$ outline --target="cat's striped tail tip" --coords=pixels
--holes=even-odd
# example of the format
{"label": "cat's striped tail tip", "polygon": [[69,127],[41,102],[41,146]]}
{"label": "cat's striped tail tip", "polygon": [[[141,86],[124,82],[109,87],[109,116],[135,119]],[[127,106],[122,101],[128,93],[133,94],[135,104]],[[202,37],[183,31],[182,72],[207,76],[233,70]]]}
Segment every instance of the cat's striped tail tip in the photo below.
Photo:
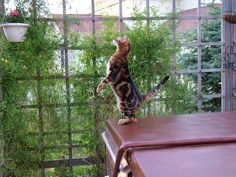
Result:
{"label": "cat's striped tail tip", "polygon": [[162,86],[169,78],[169,76],[165,76],[165,77],[161,82]]}
{"label": "cat's striped tail tip", "polygon": [[169,76],[164,76],[166,77],[162,80],[167,81],[169,78]]}

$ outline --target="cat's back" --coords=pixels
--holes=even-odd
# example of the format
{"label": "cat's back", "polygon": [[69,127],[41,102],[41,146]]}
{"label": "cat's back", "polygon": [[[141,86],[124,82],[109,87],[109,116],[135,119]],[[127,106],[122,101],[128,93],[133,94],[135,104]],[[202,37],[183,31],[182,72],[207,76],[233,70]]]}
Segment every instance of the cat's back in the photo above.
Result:
{"label": "cat's back", "polygon": [[131,77],[130,72],[129,74],[128,64],[123,64],[118,67],[119,69],[120,70],[118,75],[116,81],[111,83],[112,88],[114,92],[118,97],[120,99],[124,101],[130,102],[133,100],[137,100],[132,98],[136,97],[139,100],[141,100],[141,95],[135,84],[135,83]]}

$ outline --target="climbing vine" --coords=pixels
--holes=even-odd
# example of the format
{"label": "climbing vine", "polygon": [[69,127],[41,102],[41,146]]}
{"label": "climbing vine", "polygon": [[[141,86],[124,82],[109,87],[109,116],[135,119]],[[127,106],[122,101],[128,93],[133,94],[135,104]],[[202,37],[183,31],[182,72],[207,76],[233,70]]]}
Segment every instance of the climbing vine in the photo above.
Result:
{"label": "climbing vine", "polygon": [[[193,108],[191,98],[191,89],[188,85],[188,81],[183,79],[172,76],[172,56],[179,51],[179,43],[173,43],[169,23],[156,21],[150,21],[149,25],[140,17],[144,16],[144,12],[135,12],[136,21],[131,24],[127,24],[123,33],[117,32],[117,26],[114,19],[106,20],[103,26],[104,30],[95,36],[83,36],[78,34],[70,34],[69,47],[77,49],[70,53],[75,59],[69,67],[69,95],[66,89],[65,74],[65,67],[60,65],[61,59],[57,54],[57,50],[63,45],[63,38],[56,29],[55,23],[41,19],[47,12],[46,3],[42,0],[36,1],[37,14],[33,8],[30,0],[25,0],[20,6],[27,15],[27,20],[31,26],[23,43],[10,43],[2,36],[0,41],[0,61],[3,99],[0,104],[0,112],[4,112],[0,118],[1,124],[0,141],[3,154],[2,170],[5,176],[42,176],[40,169],[44,161],[59,159],[68,159],[68,128],[72,132],[71,143],[77,147],[72,149],[73,158],[79,158],[94,157],[95,163],[80,167],[73,167],[73,173],[67,167],[62,165],[52,169],[47,170],[47,176],[100,176],[104,174],[103,158],[104,152],[100,136],[105,126],[105,120],[112,117],[119,118],[120,115],[116,107],[115,97],[108,86],[98,95],[94,92],[105,73],[107,60],[115,52],[115,47],[111,43],[113,38],[126,34],[130,40],[132,47],[129,59],[129,65],[132,76],[143,94],[160,81],[166,75],[170,75],[171,79],[161,90],[157,97],[150,104],[144,105],[138,117],[150,115],[159,115],[177,113],[191,112]],[[68,112],[68,95],[70,96],[71,106]],[[53,149],[57,145],[60,149]],[[70,113],[70,119],[67,118]]]}

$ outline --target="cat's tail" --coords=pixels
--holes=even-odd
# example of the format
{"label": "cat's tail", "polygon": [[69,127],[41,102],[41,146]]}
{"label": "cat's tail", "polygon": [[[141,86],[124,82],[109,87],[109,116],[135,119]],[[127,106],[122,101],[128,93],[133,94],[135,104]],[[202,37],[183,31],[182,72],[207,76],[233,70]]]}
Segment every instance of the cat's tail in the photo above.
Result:
{"label": "cat's tail", "polygon": [[166,76],[159,84],[146,94],[144,95],[143,96],[143,102],[147,102],[152,99],[155,95],[160,89],[162,85],[164,85],[169,78],[169,76]]}

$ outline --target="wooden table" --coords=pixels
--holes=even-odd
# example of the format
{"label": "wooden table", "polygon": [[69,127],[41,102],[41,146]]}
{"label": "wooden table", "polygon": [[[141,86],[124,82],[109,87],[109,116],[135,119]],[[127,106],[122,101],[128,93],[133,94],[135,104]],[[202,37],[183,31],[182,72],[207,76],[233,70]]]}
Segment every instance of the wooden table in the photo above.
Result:
{"label": "wooden table", "polygon": [[119,126],[117,124],[117,120],[111,119],[107,120],[107,127],[105,131],[102,135],[107,149],[106,154],[108,175],[115,177],[122,169],[131,171],[134,177],[186,177],[236,177],[236,112],[227,112],[225,113],[208,113],[174,116],[154,117],[150,117],[139,119],[137,123]]}

